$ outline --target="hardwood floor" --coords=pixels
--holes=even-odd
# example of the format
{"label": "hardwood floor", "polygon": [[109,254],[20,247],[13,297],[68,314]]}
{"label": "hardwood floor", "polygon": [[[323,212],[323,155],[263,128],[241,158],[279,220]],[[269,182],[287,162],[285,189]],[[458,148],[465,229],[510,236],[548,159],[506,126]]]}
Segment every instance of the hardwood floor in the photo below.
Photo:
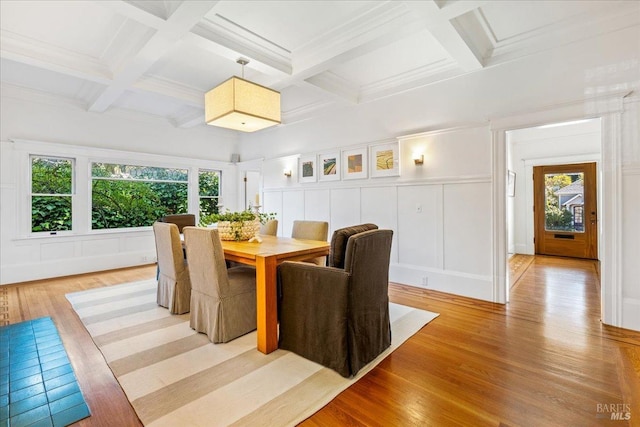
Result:
{"label": "hardwood floor", "polygon": [[[438,317],[400,347],[363,378],[302,424],[306,426],[362,425],[381,426],[567,426],[640,425],[640,332],[604,326],[599,321],[600,298],[594,261],[536,257],[512,288],[510,303],[505,306],[397,284],[390,285],[391,301],[440,313]],[[96,347],[64,297],[66,293],[150,278],[155,275],[155,266],[140,267],[8,286],[8,318],[11,323],[51,315],[57,325],[91,411],[92,417],[75,424],[79,426],[135,426],[141,424]],[[611,420],[611,404],[621,404],[620,412],[630,412],[631,420]]]}

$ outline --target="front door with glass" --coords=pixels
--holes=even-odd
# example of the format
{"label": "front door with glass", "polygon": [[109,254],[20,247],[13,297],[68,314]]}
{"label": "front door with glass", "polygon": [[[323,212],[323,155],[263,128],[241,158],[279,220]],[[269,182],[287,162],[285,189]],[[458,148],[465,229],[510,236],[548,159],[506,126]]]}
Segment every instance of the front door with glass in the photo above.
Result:
{"label": "front door with glass", "polygon": [[536,254],[563,256],[580,258],[597,259],[597,208],[596,163],[583,163],[579,164],[544,166],[534,167],[534,196],[535,242]]}

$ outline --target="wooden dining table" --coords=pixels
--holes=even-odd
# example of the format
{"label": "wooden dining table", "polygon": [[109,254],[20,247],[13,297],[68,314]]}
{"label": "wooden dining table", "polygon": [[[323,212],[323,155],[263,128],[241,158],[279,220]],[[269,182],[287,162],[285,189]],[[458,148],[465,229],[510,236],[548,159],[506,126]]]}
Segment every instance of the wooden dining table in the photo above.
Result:
{"label": "wooden dining table", "polygon": [[277,266],[284,261],[300,261],[328,255],[330,246],[328,242],[324,241],[306,240],[275,236],[261,236],[261,242],[238,241],[222,241],[225,259],[231,261],[256,267],[257,327],[257,349],[266,354],[270,353],[278,348],[277,307]]}

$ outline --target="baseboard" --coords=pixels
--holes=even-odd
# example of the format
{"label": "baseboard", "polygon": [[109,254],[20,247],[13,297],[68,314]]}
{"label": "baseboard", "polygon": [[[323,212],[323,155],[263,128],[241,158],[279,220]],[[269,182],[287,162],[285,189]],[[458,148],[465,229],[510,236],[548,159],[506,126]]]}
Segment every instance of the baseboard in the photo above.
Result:
{"label": "baseboard", "polygon": [[528,255],[532,255],[535,253],[534,252],[530,250],[526,244],[515,244],[515,253]]}
{"label": "baseboard", "polygon": [[118,254],[107,256],[99,256],[67,259],[61,260],[5,266],[0,267],[0,285],[24,282],[101,271],[143,265],[155,262],[156,256],[155,252],[145,252],[139,251]]}
{"label": "baseboard", "polygon": [[438,269],[431,269],[418,266],[402,264],[391,264],[389,273],[390,281],[397,283],[409,285],[421,288],[444,292],[487,301],[495,302],[493,299],[493,282],[491,277]]}
{"label": "baseboard", "polygon": [[623,298],[622,317],[622,328],[640,331],[640,299],[634,298]]}

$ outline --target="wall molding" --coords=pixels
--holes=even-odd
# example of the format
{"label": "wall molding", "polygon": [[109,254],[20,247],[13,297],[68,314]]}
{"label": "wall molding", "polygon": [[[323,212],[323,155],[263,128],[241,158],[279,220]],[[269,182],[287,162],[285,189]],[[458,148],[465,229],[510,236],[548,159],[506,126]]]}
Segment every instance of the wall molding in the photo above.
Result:
{"label": "wall molding", "polygon": [[480,123],[475,122],[471,123],[463,123],[455,126],[439,129],[429,130],[421,132],[415,133],[399,136],[396,138],[400,141],[410,140],[436,136],[449,133],[459,132],[461,131],[487,127],[489,126],[489,122],[482,122]]}
{"label": "wall molding", "polygon": [[405,187],[410,186],[433,185],[463,184],[480,183],[489,183],[493,181],[490,175],[478,175],[477,176],[455,177],[445,177],[416,179],[409,181],[393,180],[391,177],[389,180],[372,182],[365,180],[338,181],[323,183],[317,183],[301,184],[294,187],[290,186],[270,187],[263,190],[266,193],[270,192],[291,191],[347,189],[372,188],[379,187]]}
{"label": "wall molding", "polygon": [[[493,302],[492,277],[458,272],[454,271],[398,263],[390,265],[389,278],[391,282],[400,283],[420,288],[444,292],[487,301]],[[422,281],[424,277],[428,277],[428,281],[426,284]]]}
{"label": "wall molding", "polygon": [[11,284],[51,278],[81,274],[144,265],[155,262],[155,247],[153,251],[136,251],[123,253],[103,255],[87,257],[82,257],[82,262],[77,258],[73,258],[58,260],[42,261],[20,264],[4,265],[0,267],[0,286]]}

